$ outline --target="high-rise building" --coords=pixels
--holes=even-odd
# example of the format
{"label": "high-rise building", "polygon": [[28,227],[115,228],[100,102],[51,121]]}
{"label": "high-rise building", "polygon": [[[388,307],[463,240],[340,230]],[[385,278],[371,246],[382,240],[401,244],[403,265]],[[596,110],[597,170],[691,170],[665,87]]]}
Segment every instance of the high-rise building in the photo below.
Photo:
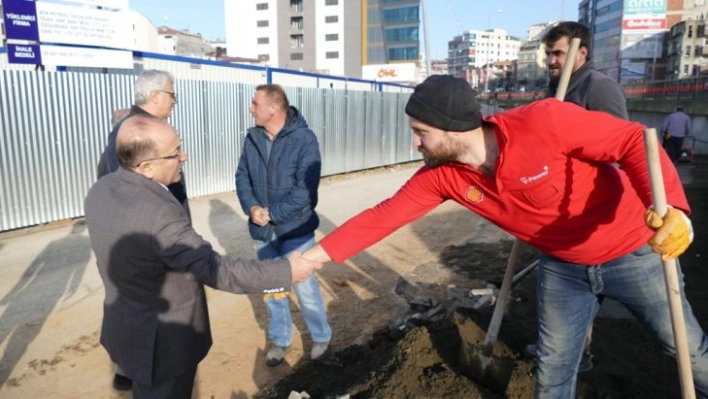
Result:
{"label": "high-rise building", "polygon": [[579,22],[586,24],[592,32],[591,54],[596,68],[621,83],[628,83],[633,81],[662,79],[666,78],[666,57],[665,44],[666,32],[672,25],[681,20],[681,15],[686,5],[706,1],[704,0],[658,0],[650,2],[643,2],[619,0],[582,0],[579,5]]}
{"label": "high-rise building", "polygon": [[[485,31],[475,30],[467,31],[453,38],[448,44],[448,70],[451,75],[467,79],[474,87],[478,87],[485,79],[486,74],[476,74],[471,72],[491,65],[496,62],[516,60],[521,44],[521,40],[508,34],[504,29],[490,29]],[[477,80],[477,75],[481,75],[481,80]]]}
{"label": "high-rise building", "polygon": [[420,0],[225,0],[226,37],[228,54],[233,56],[257,58],[271,66],[350,77],[362,77],[363,65],[418,62],[420,51]]}

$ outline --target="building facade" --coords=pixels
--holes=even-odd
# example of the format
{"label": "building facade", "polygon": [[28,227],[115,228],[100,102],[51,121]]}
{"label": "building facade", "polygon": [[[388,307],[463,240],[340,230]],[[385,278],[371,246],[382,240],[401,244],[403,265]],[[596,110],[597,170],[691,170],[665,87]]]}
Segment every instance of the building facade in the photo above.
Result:
{"label": "building facade", "polygon": [[487,72],[495,62],[516,60],[522,43],[520,39],[510,35],[504,29],[490,29],[485,31],[475,30],[466,31],[448,42],[448,70],[451,75],[466,79],[476,88],[486,85],[486,81],[492,76],[491,71]]}
{"label": "building facade", "polygon": [[692,47],[691,57],[696,58],[695,46],[702,46],[702,42],[695,36],[688,38],[688,28],[697,29],[701,23],[685,23],[685,27],[671,28],[683,21],[691,20],[699,21],[702,15],[706,15],[706,0],[657,0],[650,2],[638,2],[626,0],[582,0],[579,5],[579,21],[590,27],[592,34],[591,54],[597,69],[622,83],[629,83],[639,81],[669,79],[684,76],[684,71],[688,65],[686,76],[693,75],[695,65],[699,72],[701,60],[684,60],[687,46]]}
{"label": "building facade", "polygon": [[257,58],[271,66],[290,69],[351,77],[362,77],[363,66],[407,62],[417,63],[420,55],[420,0],[225,0],[226,37],[228,54],[235,56]]}
{"label": "building facade", "polygon": [[708,38],[706,35],[706,14],[700,14],[697,19],[691,18],[687,19],[676,24],[670,29],[667,50],[667,79],[679,79],[696,77],[703,74],[708,74]]}

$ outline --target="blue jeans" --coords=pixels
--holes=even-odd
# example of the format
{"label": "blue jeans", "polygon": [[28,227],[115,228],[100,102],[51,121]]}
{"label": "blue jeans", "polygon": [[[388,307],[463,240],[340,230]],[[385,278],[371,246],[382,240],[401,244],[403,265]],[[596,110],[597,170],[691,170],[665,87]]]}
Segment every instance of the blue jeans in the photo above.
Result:
{"label": "blue jeans", "polygon": [[[535,398],[574,398],[576,394],[577,372],[581,359],[586,332],[600,309],[599,295],[615,300],[623,304],[644,327],[662,352],[670,356],[676,356],[662,260],[646,245],[632,253],[599,265],[582,265],[563,262],[548,256],[541,256],[538,274],[537,291],[538,325],[537,365],[535,381]],[[679,267],[679,275],[688,344],[697,396],[708,399],[708,340],[694,315],[684,293],[683,276]]]}
{"label": "blue jeans", "polygon": [[[318,282],[314,274],[302,283],[293,284],[293,289],[297,296],[303,318],[315,343],[328,343],[331,338],[331,330],[327,320],[325,307],[322,299]],[[269,315],[268,335],[273,345],[288,347],[292,344],[292,321],[289,302],[288,298],[276,299],[269,297],[265,302]],[[302,252],[314,246],[314,232],[308,235],[282,240],[275,237],[269,242],[255,240],[258,260],[286,258],[288,254],[294,251]]]}

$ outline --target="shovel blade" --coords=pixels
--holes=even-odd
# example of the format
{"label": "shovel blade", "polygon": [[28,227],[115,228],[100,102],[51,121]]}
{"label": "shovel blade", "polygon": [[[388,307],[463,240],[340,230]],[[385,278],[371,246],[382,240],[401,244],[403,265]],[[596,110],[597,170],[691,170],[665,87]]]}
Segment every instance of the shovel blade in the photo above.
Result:
{"label": "shovel blade", "polygon": [[505,393],[515,367],[516,363],[514,359],[504,358],[492,355],[490,350],[485,350],[469,343],[464,343],[460,355],[460,365],[462,373],[472,380],[498,393]]}

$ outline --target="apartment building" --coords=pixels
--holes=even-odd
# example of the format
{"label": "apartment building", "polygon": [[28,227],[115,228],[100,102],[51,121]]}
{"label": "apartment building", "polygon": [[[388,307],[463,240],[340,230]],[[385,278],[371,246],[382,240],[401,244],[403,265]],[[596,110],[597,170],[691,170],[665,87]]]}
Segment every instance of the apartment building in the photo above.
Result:
{"label": "apartment building", "polygon": [[667,51],[667,79],[676,79],[696,77],[702,74],[708,74],[708,37],[706,34],[706,20],[708,15],[704,14],[700,14],[695,18],[691,17],[674,25],[670,30]]}
{"label": "apartment building", "polygon": [[522,40],[510,35],[504,29],[489,29],[484,31],[476,30],[465,31],[448,42],[448,70],[451,75],[467,79],[475,88],[487,79],[485,73],[475,73],[479,70],[500,61],[511,61],[517,59]]}
{"label": "apartment building", "polygon": [[420,26],[420,0],[225,0],[226,37],[228,53],[233,56],[257,58],[271,66],[290,69],[351,77],[362,77],[362,67],[366,65],[418,61],[420,50],[419,30]]}

